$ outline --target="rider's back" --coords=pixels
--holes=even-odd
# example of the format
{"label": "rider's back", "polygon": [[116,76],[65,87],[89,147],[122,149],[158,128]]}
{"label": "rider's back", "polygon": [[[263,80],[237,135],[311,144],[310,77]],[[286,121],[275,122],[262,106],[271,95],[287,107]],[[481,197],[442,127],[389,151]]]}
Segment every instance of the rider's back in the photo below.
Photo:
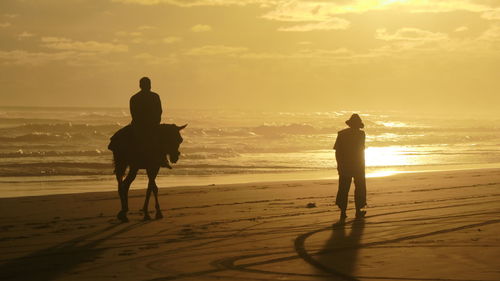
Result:
{"label": "rider's back", "polygon": [[135,127],[139,127],[142,129],[149,129],[161,123],[162,108],[160,99],[159,95],[153,92],[140,91],[131,97],[130,102],[130,110],[132,118],[131,124]]}

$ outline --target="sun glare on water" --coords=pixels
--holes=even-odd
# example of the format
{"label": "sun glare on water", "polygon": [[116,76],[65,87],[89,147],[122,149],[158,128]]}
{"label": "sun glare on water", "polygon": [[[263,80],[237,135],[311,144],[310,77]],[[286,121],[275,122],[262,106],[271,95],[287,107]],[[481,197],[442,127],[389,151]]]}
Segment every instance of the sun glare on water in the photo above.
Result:
{"label": "sun glare on water", "polygon": [[418,160],[416,159],[415,155],[410,155],[405,147],[399,146],[391,146],[387,147],[368,147],[365,151],[365,162],[367,167],[373,167],[396,166],[405,166],[414,165],[418,164]]}
{"label": "sun glare on water", "polygon": [[385,5],[389,5],[393,4],[404,3],[409,2],[409,0],[386,0],[384,1],[380,4]]}

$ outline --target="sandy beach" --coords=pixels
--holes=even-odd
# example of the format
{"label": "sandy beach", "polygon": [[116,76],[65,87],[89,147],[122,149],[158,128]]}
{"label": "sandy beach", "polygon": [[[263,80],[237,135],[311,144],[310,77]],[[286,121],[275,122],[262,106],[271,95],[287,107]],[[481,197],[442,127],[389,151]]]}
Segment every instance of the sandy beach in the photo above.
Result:
{"label": "sandy beach", "polygon": [[494,169],[457,171],[416,173],[368,179],[368,213],[364,220],[355,220],[352,200],[345,224],[336,223],[340,212],[333,203],[337,185],[334,180],[322,180],[165,188],[160,190],[160,202],[165,218],[161,220],[143,221],[141,210],[145,190],[131,190],[129,223],[119,223],[115,217],[119,207],[117,193],[110,192],[11,198],[0,199],[0,243],[1,251],[0,280],[454,280],[500,280],[500,170]]}

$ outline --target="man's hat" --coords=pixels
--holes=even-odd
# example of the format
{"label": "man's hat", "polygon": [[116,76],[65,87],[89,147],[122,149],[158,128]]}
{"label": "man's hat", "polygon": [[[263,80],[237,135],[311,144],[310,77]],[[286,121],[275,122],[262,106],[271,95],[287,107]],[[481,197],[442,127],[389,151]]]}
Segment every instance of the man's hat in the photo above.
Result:
{"label": "man's hat", "polygon": [[352,114],[349,120],[345,121],[345,122],[349,127],[354,128],[364,128],[364,125],[361,119],[358,114]]}

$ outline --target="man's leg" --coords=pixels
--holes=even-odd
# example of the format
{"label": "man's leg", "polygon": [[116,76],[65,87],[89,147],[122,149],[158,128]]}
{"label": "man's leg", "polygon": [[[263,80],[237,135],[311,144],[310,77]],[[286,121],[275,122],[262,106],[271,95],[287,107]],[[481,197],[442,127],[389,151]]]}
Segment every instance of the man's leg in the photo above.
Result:
{"label": "man's leg", "polygon": [[355,191],[354,193],[355,197],[356,215],[358,217],[363,217],[366,213],[366,211],[362,211],[361,209],[365,207],[367,203],[366,198],[366,184],[365,173],[363,170],[362,172],[356,173],[354,176]]}
{"label": "man's leg", "polygon": [[347,207],[348,203],[348,195],[352,179],[351,175],[343,174],[344,173],[339,173],[339,181],[338,190],[336,198],[336,204],[341,210],[341,218],[343,218],[347,217],[346,212]]}

